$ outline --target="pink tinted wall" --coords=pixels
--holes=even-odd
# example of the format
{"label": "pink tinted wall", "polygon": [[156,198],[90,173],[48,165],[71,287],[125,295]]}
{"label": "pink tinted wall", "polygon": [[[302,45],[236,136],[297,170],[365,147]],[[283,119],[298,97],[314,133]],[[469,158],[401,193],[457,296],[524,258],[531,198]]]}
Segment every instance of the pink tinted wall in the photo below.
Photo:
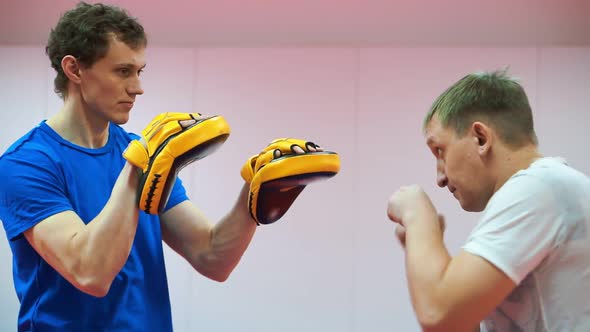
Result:
{"label": "pink tinted wall", "polygon": [[[575,167],[590,175],[590,160],[586,153],[590,74],[590,48],[150,48],[144,79],[145,96],[139,97],[127,129],[138,132],[157,113],[168,111],[194,111],[225,116],[233,130],[229,140],[215,154],[185,168],[181,174],[193,201],[214,221],[223,216],[233,203],[242,183],[238,173],[245,159],[260,150],[273,138],[287,136],[309,139],[341,155],[342,171],[334,179],[308,186],[281,222],[259,228],[251,246],[228,281],[220,284],[201,277],[171,250],[165,250],[176,331],[355,331],[418,331],[407,292],[402,251],[394,238],[393,227],[385,215],[387,197],[400,185],[414,183],[424,186],[439,210],[447,216],[446,240],[451,251],[456,254],[478,215],[463,212],[448,192],[435,186],[435,166],[421,134],[421,121],[432,101],[448,86],[468,72],[511,66],[510,72],[519,77],[527,90],[533,107],[542,153],[566,157]],[[52,91],[53,74],[41,48],[0,47],[0,97],[3,103],[0,119],[5,126],[0,135],[0,148],[3,152],[10,143],[59,109],[60,101]],[[0,298],[0,330],[15,330],[18,306],[11,279],[11,252],[4,239],[0,244]]]}

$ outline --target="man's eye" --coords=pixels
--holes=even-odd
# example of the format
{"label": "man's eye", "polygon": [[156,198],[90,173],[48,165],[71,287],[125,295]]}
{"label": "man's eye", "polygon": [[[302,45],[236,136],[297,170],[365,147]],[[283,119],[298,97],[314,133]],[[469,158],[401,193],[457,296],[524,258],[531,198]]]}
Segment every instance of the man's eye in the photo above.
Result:
{"label": "man's eye", "polygon": [[129,69],[127,68],[123,68],[119,69],[119,71],[122,75],[126,76],[129,75]]}

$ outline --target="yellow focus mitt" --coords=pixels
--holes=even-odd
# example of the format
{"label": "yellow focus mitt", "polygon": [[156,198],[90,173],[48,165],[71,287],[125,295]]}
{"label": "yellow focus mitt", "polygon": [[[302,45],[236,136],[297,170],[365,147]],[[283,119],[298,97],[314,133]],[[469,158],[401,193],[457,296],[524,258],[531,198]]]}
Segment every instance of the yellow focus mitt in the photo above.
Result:
{"label": "yellow focus mitt", "polygon": [[269,224],[275,222],[283,216],[306,185],[312,182],[329,178],[337,174],[340,168],[340,163],[338,153],[325,151],[314,143],[299,139],[286,138],[274,139],[260,154],[250,157],[241,169],[241,176],[250,186],[248,205],[249,212],[257,224]]}
{"label": "yellow focus mitt", "polygon": [[139,208],[149,214],[158,214],[163,210],[167,202],[178,173],[183,167],[212,153],[227,139],[230,133],[230,129],[224,118],[220,116],[203,117],[198,113],[179,113],[170,112],[157,115],[142,132],[143,143],[134,139],[123,153],[124,158],[142,171],[138,188],[138,200]]}

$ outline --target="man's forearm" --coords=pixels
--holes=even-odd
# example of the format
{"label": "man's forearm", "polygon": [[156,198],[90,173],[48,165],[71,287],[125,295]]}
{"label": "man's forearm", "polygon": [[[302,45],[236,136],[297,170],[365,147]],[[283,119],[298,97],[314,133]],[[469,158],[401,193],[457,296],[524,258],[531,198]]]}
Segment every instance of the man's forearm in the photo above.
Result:
{"label": "man's forearm", "polygon": [[218,222],[212,230],[210,251],[207,258],[207,264],[202,264],[215,275],[214,279],[222,281],[225,280],[237,265],[248,246],[255,232],[257,225],[250,215],[247,208],[248,190],[248,186],[244,185],[239,195],[237,202],[229,213]]}
{"label": "man's forearm", "polygon": [[115,184],[108,202],[100,213],[90,222],[86,226],[83,232],[73,239],[75,246],[79,251],[81,265],[80,268],[84,273],[92,275],[96,283],[109,287],[112,281],[126,263],[131,249],[137,228],[139,211],[137,207],[136,200],[138,177],[134,167],[126,163]]}
{"label": "man's forearm", "polygon": [[443,242],[443,235],[437,220],[427,220],[433,216],[421,216],[423,219],[408,224],[406,231],[406,268],[410,294],[412,298],[414,309],[421,324],[428,325],[438,321],[443,313],[440,311],[444,309],[443,300],[439,296],[439,288],[443,279],[444,273],[450,262],[451,258]]}

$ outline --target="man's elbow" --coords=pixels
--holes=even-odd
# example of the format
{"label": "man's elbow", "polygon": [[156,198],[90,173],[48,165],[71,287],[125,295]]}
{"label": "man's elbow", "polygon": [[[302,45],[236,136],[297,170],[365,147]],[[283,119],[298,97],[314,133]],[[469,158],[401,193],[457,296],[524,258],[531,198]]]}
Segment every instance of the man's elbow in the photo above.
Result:
{"label": "man's elbow", "polygon": [[230,275],[230,273],[214,273],[216,274],[210,273],[210,274],[206,276],[210,279],[221,283],[227,281]]}
{"label": "man's elbow", "polygon": [[229,264],[225,261],[214,255],[211,254],[207,255],[201,255],[191,264],[196,271],[207,278],[219,282],[225,282],[229,277],[237,264]]}
{"label": "man's elbow", "polygon": [[227,281],[227,280],[231,274],[233,269],[229,269],[221,267],[217,268],[201,269],[197,269],[197,271],[207,278],[218,282],[223,282]]}
{"label": "man's elbow", "polygon": [[424,332],[433,332],[444,331],[445,325],[445,318],[443,313],[439,310],[431,308],[426,309],[418,310],[417,309],[416,314],[418,321]]}
{"label": "man's elbow", "polygon": [[451,317],[441,310],[424,310],[416,315],[423,332],[445,332],[449,331],[458,332],[472,332],[476,330],[477,324],[474,326],[468,326],[467,321],[458,317]]}
{"label": "man's elbow", "polygon": [[112,284],[112,280],[102,280],[96,277],[78,277],[76,281],[73,284],[77,289],[89,295],[99,298],[105,297],[108,293]]}
{"label": "man's elbow", "polygon": [[[422,327],[422,331],[425,332],[444,332],[451,331],[443,324],[428,322],[426,323],[420,322],[420,326]],[[454,330],[453,330],[455,332],[459,332]]]}

